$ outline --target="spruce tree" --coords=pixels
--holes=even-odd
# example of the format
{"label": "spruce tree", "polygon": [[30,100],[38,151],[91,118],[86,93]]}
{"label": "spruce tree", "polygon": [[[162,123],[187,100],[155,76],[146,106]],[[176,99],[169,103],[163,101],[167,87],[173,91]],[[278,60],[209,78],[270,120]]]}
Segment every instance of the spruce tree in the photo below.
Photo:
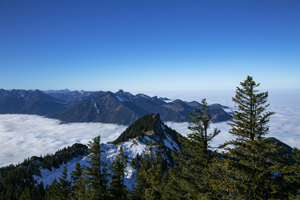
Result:
{"label": "spruce tree", "polygon": [[61,190],[61,199],[70,199],[71,195],[71,183],[72,182],[68,181],[67,176],[67,168],[68,167],[64,166],[63,173],[62,172],[62,176],[63,177],[59,178],[59,187]]}
{"label": "spruce tree", "polygon": [[268,96],[268,92],[258,93],[257,87],[261,84],[256,84],[252,77],[248,76],[244,82],[241,82],[241,88],[237,87],[236,93],[232,100],[236,103],[237,110],[231,113],[233,117],[230,123],[228,123],[231,127],[229,133],[237,138],[224,143],[224,147],[227,152],[222,160],[216,160],[214,173],[215,177],[212,184],[216,193],[224,199],[269,199],[282,197],[283,193],[281,185],[284,178],[284,173],[280,173],[282,170],[286,160],[282,148],[275,143],[265,137],[269,131],[267,124],[274,113],[265,111],[270,104],[266,104]]}
{"label": "spruce tree", "polygon": [[147,163],[148,163],[143,154],[141,159],[138,162],[136,166],[137,170],[135,181],[136,185],[134,185],[132,193],[130,195],[130,199],[135,200],[145,199],[145,191],[148,187],[149,189],[149,182],[148,184],[146,178],[144,175],[146,171],[147,171],[149,167]]}
{"label": "spruce tree", "polygon": [[153,146],[152,141],[150,141],[150,145],[145,149],[149,151],[149,154],[145,155],[145,159],[148,160],[149,164],[149,168],[145,171],[142,172],[149,186],[145,191],[145,199],[150,200],[152,200],[161,199],[163,190],[162,175],[163,177],[162,166],[163,159],[159,151],[154,151],[154,147]]}
{"label": "spruce tree", "polygon": [[112,163],[109,167],[110,170],[111,180],[108,190],[109,196],[110,199],[115,200],[123,200],[127,199],[128,192],[125,184],[124,183],[125,173],[126,165],[127,161],[125,160],[125,156],[123,152],[123,148],[120,148],[120,152],[119,153],[116,157]]}
{"label": "spruce tree", "polygon": [[50,186],[49,184],[46,190],[46,199],[59,199],[60,190],[58,181],[55,178],[54,181],[53,180]]}
{"label": "spruce tree", "polygon": [[85,181],[83,177],[83,167],[79,164],[81,163],[77,162],[75,168],[75,170],[71,173],[72,185],[72,196],[76,199],[85,199]]}
{"label": "spruce tree", "polygon": [[90,154],[89,155],[90,160],[87,162],[91,165],[85,169],[84,175],[86,179],[87,183],[88,193],[90,199],[98,199],[103,200],[107,199],[107,185],[108,181],[107,178],[107,174],[106,163],[102,161],[101,160],[101,155],[102,155],[104,151],[102,149],[102,144],[100,144],[100,135],[96,137],[93,140],[88,143],[89,149]]}
{"label": "spruce tree", "polygon": [[67,200],[71,198],[71,182],[67,180],[67,170],[66,165],[63,170],[62,178],[61,176],[59,179],[59,181],[56,180],[56,178],[48,188],[47,191],[47,195],[46,195],[48,199]]}
{"label": "spruce tree", "polygon": [[286,166],[286,170],[291,174],[288,178],[291,185],[289,192],[289,199],[300,199],[300,161],[300,150],[296,148],[294,148],[293,151],[294,155],[293,156],[294,161],[292,165],[288,166]]}
{"label": "spruce tree", "polygon": [[30,190],[28,187],[25,187],[25,190],[23,194],[21,195],[19,200],[30,200],[31,199]]}
{"label": "spruce tree", "polygon": [[154,147],[152,141],[150,141],[150,145],[147,145],[146,150],[143,154],[141,159],[138,164],[138,172],[136,175],[136,184],[133,189],[133,192],[131,196],[131,199],[144,199],[148,200],[161,199],[163,190],[163,186],[162,177],[163,176],[162,169],[162,157],[159,152],[154,150]]}
{"label": "spruce tree", "polygon": [[197,109],[189,114],[192,116],[188,118],[190,122],[190,126],[188,127],[193,133],[188,134],[188,138],[179,138],[182,145],[182,150],[175,153],[173,153],[176,166],[170,170],[169,174],[170,178],[169,183],[166,187],[166,190],[164,194],[164,199],[198,199],[205,198],[209,199],[214,197],[211,191],[209,180],[209,168],[214,152],[208,149],[211,149],[210,143],[214,137],[220,133],[220,130],[216,129],[211,133],[208,133],[212,117],[206,99],[202,99],[202,106],[201,110]]}

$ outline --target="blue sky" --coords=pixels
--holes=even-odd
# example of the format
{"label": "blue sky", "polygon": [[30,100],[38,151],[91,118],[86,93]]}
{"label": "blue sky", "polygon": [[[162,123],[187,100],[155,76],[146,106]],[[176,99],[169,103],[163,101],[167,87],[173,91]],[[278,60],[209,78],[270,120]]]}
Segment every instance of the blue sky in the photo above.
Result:
{"label": "blue sky", "polygon": [[245,80],[247,75],[253,76],[255,81],[261,83],[261,87],[269,89],[300,88],[300,1],[294,0],[253,0],[249,1],[231,0],[162,0],[86,0],[0,0],[0,88],[9,89],[37,89],[46,90],[50,89],[91,90],[106,90],[115,91],[122,88],[127,91],[209,90],[235,89],[241,81]]}

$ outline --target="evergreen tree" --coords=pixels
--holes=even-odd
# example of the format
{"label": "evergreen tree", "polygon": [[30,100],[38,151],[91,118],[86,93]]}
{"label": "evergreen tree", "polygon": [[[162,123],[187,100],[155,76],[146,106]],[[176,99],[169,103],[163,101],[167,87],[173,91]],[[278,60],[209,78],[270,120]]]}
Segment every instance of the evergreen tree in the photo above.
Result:
{"label": "evergreen tree", "polygon": [[268,199],[283,197],[282,183],[285,173],[278,173],[283,171],[283,167],[286,161],[283,149],[270,140],[263,137],[268,134],[269,128],[267,125],[270,117],[275,112],[266,112],[266,108],[270,105],[265,103],[267,102],[268,92],[259,93],[255,88],[259,86],[249,75],[244,82],[241,82],[241,88],[237,87],[236,94],[232,99],[236,104],[237,110],[232,112],[233,119],[228,123],[231,127],[229,133],[237,137],[235,139],[225,143],[224,146],[226,151],[226,155],[228,159],[216,160],[217,164],[214,172],[213,186],[217,194],[224,199]]}
{"label": "evergreen tree", "polygon": [[163,174],[162,169],[162,165],[163,159],[159,151],[154,151],[151,145],[149,146],[150,150],[150,154],[148,154],[145,158],[150,160],[150,168],[147,170],[143,172],[146,179],[146,181],[149,185],[151,187],[146,188],[145,193],[145,199],[150,200],[154,200],[161,199],[163,190],[163,185],[162,178]]}
{"label": "evergreen tree", "polygon": [[161,199],[163,190],[162,175],[163,177],[162,170],[162,160],[163,160],[159,152],[158,151],[154,152],[154,147],[152,141],[150,141],[150,145],[145,148],[147,152],[143,152],[142,158],[139,162],[138,167],[138,172],[136,176],[136,184],[134,188],[133,189],[132,199],[144,199],[148,200],[157,199]]}
{"label": "evergreen tree", "polygon": [[127,165],[127,157],[124,153],[124,151],[123,146],[120,146],[119,155],[120,155],[122,160],[124,162],[125,168]]}
{"label": "evergreen tree", "polygon": [[67,180],[67,167],[65,166],[63,170],[63,173],[61,178],[59,178],[59,182],[55,179],[52,183],[47,190],[47,198],[52,199],[63,200],[67,200],[71,198],[71,182]]}
{"label": "evergreen tree", "polygon": [[68,167],[64,166],[63,173],[62,172],[62,176],[63,177],[59,178],[59,187],[61,190],[61,199],[70,199],[71,191],[71,182],[67,180],[67,168]]}
{"label": "evergreen tree", "polygon": [[83,177],[83,167],[79,164],[81,163],[77,162],[75,168],[75,170],[71,172],[72,186],[72,196],[76,199],[85,199],[85,181]]}
{"label": "evergreen tree", "polygon": [[60,193],[59,184],[57,180],[55,178],[54,180],[51,184],[50,186],[49,184],[46,190],[46,199],[59,199],[58,193],[59,195]]}
{"label": "evergreen tree", "polygon": [[293,175],[289,176],[289,180],[292,186],[290,189],[289,198],[290,199],[300,199],[300,162],[300,150],[296,148],[294,148],[293,150],[294,156],[293,154],[294,161],[293,165],[287,166],[286,167],[287,171],[291,173]]}
{"label": "evergreen tree", "polygon": [[109,168],[111,172],[111,181],[108,189],[109,197],[110,199],[115,200],[123,200],[127,199],[128,192],[125,183],[124,185],[125,171],[127,161],[122,159],[126,159],[124,154],[122,146],[121,146],[119,154],[116,157],[112,163],[109,167]]}
{"label": "evergreen tree", "polygon": [[98,199],[102,200],[107,199],[107,182],[108,184],[107,176],[106,163],[102,161],[101,160],[101,156],[104,151],[101,149],[102,145],[100,143],[100,135],[96,137],[93,140],[88,143],[90,153],[89,156],[90,160],[87,162],[91,165],[85,169],[84,175],[86,179],[87,183],[88,194],[90,199]]}
{"label": "evergreen tree", "polygon": [[216,128],[212,133],[208,133],[212,117],[207,103],[205,98],[202,101],[202,110],[196,109],[193,113],[192,111],[189,120],[191,124],[188,128],[193,132],[188,135],[188,139],[183,138],[179,138],[182,145],[182,150],[173,154],[176,166],[170,170],[169,174],[170,176],[169,184],[167,184],[165,193],[164,194],[164,199],[188,199],[213,198],[212,189],[210,188],[209,177],[209,167],[214,153],[209,150],[211,140],[221,132]]}
{"label": "evergreen tree", "polygon": [[31,200],[32,199],[30,193],[30,189],[27,187],[26,187],[24,192],[21,196],[19,200]]}
{"label": "evergreen tree", "polygon": [[149,185],[146,180],[146,178],[144,175],[146,171],[147,171],[149,166],[148,167],[147,161],[143,156],[145,155],[143,154],[141,158],[138,162],[136,166],[137,170],[135,182],[136,182],[136,184],[133,188],[133,192],[129,195],[132,200],[136,200],[145,199],[145,191],[149,186]]}

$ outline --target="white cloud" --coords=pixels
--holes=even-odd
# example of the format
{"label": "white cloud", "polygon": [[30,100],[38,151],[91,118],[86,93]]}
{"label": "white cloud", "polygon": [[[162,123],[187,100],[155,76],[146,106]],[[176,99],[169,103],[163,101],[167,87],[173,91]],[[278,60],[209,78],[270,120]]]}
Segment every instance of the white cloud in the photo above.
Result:
{"label": "white cloud", "polygon": [[[76,143],[81,143],[86,144],[96,136],[101,135],[101,141],[106,142],[113,141],[128,127],[111,124],[95,123],[83,123],[61,124],[59,120],[50,119],[34,115],[0,115],[0,166],[21,162],[27,157],[43,155],[49,153],[53,153],[59,149]],[[270,106],[267,110],[277,112],[272,116],[269,124],[270,128],[270,132],[269,137],[275,137],[293,147],[300,148],[300,90],[282,91],[279,90],[275,91],[269,91],[269,100]],[[234,107],[231,97],[234,95],[234,91],[191,91],[187,92],[174,92],[150,94],[174,99],[178,98],[187,101],[197,100],[200,103],[202,98],[206,98],[209,104],[216,103],[220,103],[227,106]],[[234,137],[228,133],[229,127],[226,121],[221,123],[212,124],[210,131],[215,127],[219,128],[221,132],[212,143],[212,146],[217,146]],[[167,125],[185,136],[189,133],[187,122],[181,123],[166,122]]]}
{"label": "white cloud", "polygon": [[36,156],[52,153],[67,146],[77,143],[87,144],[93,138],[99,135],[101,136],[101,141],[106,142],[113,141],[128,127],[111,124],[95,123],[83,123],[61,124],[59,120],[50,119],[34,115],[0,115],[0,144],[1,148],[0,155],[0,166],[21,162],[27,157]]}

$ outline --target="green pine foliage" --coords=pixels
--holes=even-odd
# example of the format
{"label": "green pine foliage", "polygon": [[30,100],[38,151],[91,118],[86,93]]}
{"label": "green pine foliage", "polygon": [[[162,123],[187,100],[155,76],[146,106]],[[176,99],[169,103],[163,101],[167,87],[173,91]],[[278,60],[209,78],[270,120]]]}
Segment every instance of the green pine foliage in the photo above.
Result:
{"label": "green pine foliage", "polygon": [[232,112],[233,119],[229,124],[231,127],[229,133],[237,137],[233,140],[229,141],[224,144],[226,152],[227,159],[216,160],[215,177],[212,185],[216,193],[223,199],[263,199],[282,198],[285,192],[284,187],[285,174],[283,171],[287,158],[283,156],[285,153],[281,147],[264,137],[268,134],[269,128],[267,125],[269,117],[275,113],[265,111],[269,105],[267,103],[268,92],[259,93],[256,89],[259,85],[255,83],[252,77],[248,76],[244,82],[241,82],[241,88],[237,87],[236,94],[232,99],[237,104],[237,111]]}
{"label": "green pine foliage", "polygon": [[67,180],[67,170],[66,165],[63,170],[62,176],[57,182],[56,178],[49,187],[47,191],[46,198],[48,199],[67,200],[71,199],[71,182]]}
{"label": "green pine foliage", "polygon": [[293,151],[293,157],[294,161],[293,165],[290,165],[286,167],[286,171],[291,172],[289,173],[293,175],[291,176],[289,176],[289,180],[292,186],[289,191],[289,199],[293,200],[298,199],[300,199],[300,150],[296,148],[294,148]]}
{"label": "green pine foliage", "polygon": [[127,128],[116,140],[111,143],[116,145],[121,143],[122,142],[130,141],[128,140],[131,139],[141,136],[145,136],[144,135],[149,132],[151,133],[154,130],[155,122],[155,114],[148,114],[139,119],[134,123]]}
{"label": "green pine foliage", "polygon": [[136,176],[136,184],[131,195],[132,200],[133,199],[139,199],[152,200],[161,199],[164,186],[163,179],[163,174],[162,167],[163,159],[161,156],[160,152],[154,150],[154,147],[152,141],[150,141],[150,145],[146,147],[146,152],[144,152],[140,161],[139,160],[138,168],[138,172]]}
{"label": "green pine foliage", "polygon": [[212,118],[206,99],[202,99],[202,103],[203,105],[201,110],[197,109],[193,112],[192,111],[189,120],[191,124],[188,128],[193,132],[188,135],[188,139],[179,138],[182,146],[182,151],[174,152],[173,154],[176,165],[169,171],[169,182],[166,187],[164,195],[164,199],[190,199],[213,198],[213,196],[209,181],[210,174],[209,173],[209,167],[215,153],[209,150],[211,140],[221,132],[216,128],[212,133],[208,133],[208,129]]}
{"label": "green pine foliage", "polygon": [[49,169],[51,172],[52,168],[52,167],[57,168],[61,167],[60,166],[60,165],[65,164],[69,161],[75,157],[86,155],[88,147],[85,145],[77,143],[76,143],[71,146],[69,146],[57,151],[53,154],[48,154],[43,157],[35,157],[35,159],[39,159],[41,162],[41,167]]}
{"label": "green pine foliage", "polygon": [[111,181],[108,189],[109,199],[114,200],[124,200],[128,199],[128,193],[126,185],[124,183],[125,175],[125,171],[127,164],[126,156],[124,155],[122,145],[119,152],[119,153],[114,160],[110,166],[109,166],[111,178]]}
{"label": "green pine foliage", "polygon": [[40,176],[40,167],[49,169],[51,171],[52,167],[57,168],[65,161],[68,161],[75,157],[84,155],[87,151],[87,146],[80,144],[75,144],[71,146],[58,151],[53,154],[48,154],[40,157],[34,156],[30,158],[26,158],[22,163],[15,165],[11,165],[4,167],[0,167],[0,199],[20,199],[18,198],[27,199],[43,199],[45,196],[45,192],[44,188],[43,183],[37,184],[32,175]]}
{"label": "green pine foliage", "polygon": [[20,200],[30,200],[31,198],[30,189],[26,187],[24,193],[22,193],[21,197],[20,195]]}
{"label": "green pine foliage", "polygon": [[41,199],[44,195],[44,189],[42,184],[38,185],[34,179],[32,175],[38,175],[39,173],[38,167],[39,167],[37,163],[33,162],[31,162],[29,158],[25,159],[23,163],[16,165],[12,164],[8,166],[0,168],[0,199],[3,200],[10,199],[15,200],[13,199],[18,199],[22,196],[23,199],[29,197],[33,199]]}
{"label": "green pine foliage", "polygon": [[56,195],[60,193],[60,190],[58,181],[55,178],[54,181],[52,181],[51,185],[48,185],[46,193],[46,195],[45,199],[49,200],[52,199],[58,199],[59,197],[59,195]]}
{"label": "green pine foliage", "polygon": [[87,162],[91,165],[90,166],[85,168],[84,176],[86,180],[86,184],[88,197],[90,199],[100,200],[104,200],[107,199],[108,174],[107,173],[106,164],[105,162],[101,160],[101,156],[103,153],[102,146],[100,143],[100,135],[96,137],[93,140],[88,143],[90,155],[89,153],[89,159],[91,159]]}
{"label": "green pine foliage", "polygon": [[72,190],[71,188],[72,197],[75,199],[86,199],[85,180],[83,176],[83,174],[84,168],[80,165],[79,161],[78,163],[77,161],[74,172],[73,170],[71,174],[72,184]]}

